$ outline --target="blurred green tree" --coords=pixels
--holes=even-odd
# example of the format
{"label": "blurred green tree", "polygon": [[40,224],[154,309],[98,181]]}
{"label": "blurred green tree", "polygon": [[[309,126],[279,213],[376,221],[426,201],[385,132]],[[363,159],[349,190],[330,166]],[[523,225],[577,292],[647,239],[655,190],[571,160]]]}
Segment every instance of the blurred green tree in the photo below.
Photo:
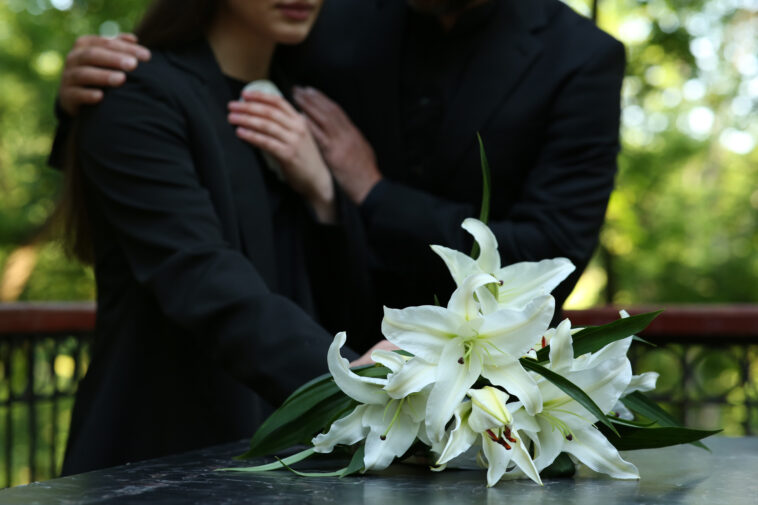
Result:
{"label": "blurred green tree", "polygon": [[[758,302],[758,187],[758,124],[755,119],[758,100],[758,2],[754,0],[599,0],[599,25],[628,45],[628,70],[624,87],[622,140],[619,175],[601,240],[601,252],[589,268],[568,304],[576,308],[610,301],[622,304],[688,302]],[[60,174],[45,165],[55,123],[52,107],[64,57],[78,35],[90,33],[112,34],[132,28],[148,0],[7,0],[0,7],[0,192],[0,300],[45,300],[91,299],[94,295],[91,271],[67,259],[56,242],[47,240],[46,225],[60,187]],[[592,0],[566,0],[574,8],[587,15]]]}

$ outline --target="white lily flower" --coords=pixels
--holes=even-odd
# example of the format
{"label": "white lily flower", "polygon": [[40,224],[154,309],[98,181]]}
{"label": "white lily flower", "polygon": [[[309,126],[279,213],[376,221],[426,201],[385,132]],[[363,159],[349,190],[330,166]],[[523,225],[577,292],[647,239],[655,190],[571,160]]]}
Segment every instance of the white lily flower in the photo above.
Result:
{"label": "white lily flower", "polygon": [[[312,441],[315,451],[321,453],[330,453],[336,444],[351,445],[365,439],[364,469],[381,470],[390,465],[395,458],[404,454],[415,441],[424,420],[426,393],[417,393],[401,399],[391,398],[382,388],[388,383],[386,379],[359,376],[350,370],[348,361],[340,356],[340,350],[346,340],[345,332],[337,334],[329,349],[327,358],[329,370],[340,389],[350,397],[361,403],[348,415],[334,422],[327,433],[318,434]],[[395,372],[400,369],[405,359],[396,353],[385,351],[374,351],[371,358]]]}
{"label": "white lily flower", "polygon": [[452,430],[447,434],[445,443],[436,464],[444,465],[468,450],[479,437],[488,470],[487,476],[488,487],[495,485],[506,472],[511,462],[526,475],[538,484],[542,485],[539,473],[517,430],[513,428],[513,419],[507,408],[508,395],[496,388],[488,386],[478,390],[469,390],[467,394],[471,399],[460,404],[455,411],[455,420]]}
{"label": "white lily flower", "polygon": [[[543,398],[543,410],[533,417],[514,403],[513,410],[514,424],[524,436],[532,440],[535,451],[534,464],[540,471],[551,464],[561,452],[567,452],[593,470],[621,479],[638,479],[639,475],[637,468],[632,464],[623,460],[616,449],[593,425],[597,421],[594,416],[572,398],[540,375],[536,379]],[[574,359],[570,320],[564,320],[558,327],[550,342],[550,369],[577,385],[594,401],[603,412],[609,412],[629,385],[632,375],[631,366],[625,354],[631,342],[631,337],[609,344],[597,352]]]}
{"label": "white lily flower", "polygon": [[486,298],[482,292],[488,289],[495,295],[497,304],[502,308],[522,309],[535,298],[551,293],[575,268],[571,261],[565,258],[548,259],[537,262],[520,262],[501,268],[501,261],[496,238],[488,226],[475,218],[466,218],[461,226],[474,237],[481,250],[476,260],[461,252],[437,245],[431,245],[432,249],[443,259],[458,287],[460,287],[466,278],[475,273],[486,273],[495,277],[496,283],[476,293],[482,299]]}
{"label": "white lily flower", "polygon": [[385,308],[382,330],[387,340],[416,356],[390,377],[386,389],[392,398],[403,398],[433,383],[426,407],[426,431],[432,442],[438,442],[444,434],[445,426],[468,391],[481,375],[519,398],[531,415],[542,410],[542,400],[534,379],[524,370],[519,360],[540,338],[547,329],[554,310],[554,299],[549,295],[537,297],[522,310],[504,309],[482,315],[474,293],[477,289],[495,281],[491,275],[479,273],[468,277],[452,295],[447,308],[434,306],[409,307],[401,310]]}
{"label": "white lily flower", "polygon": [[[658,372],[646,372],[639,375],[633,375],[629,384],[622,395],[622,398],[636,391],[645,392],[654,390],[659,376]],[[627,420],[633,420],[635,415],[620,401],[614,406],[613,411],[619,418]],[[629,313],[623,309],[618,312],[622,319],[630,317]]]}

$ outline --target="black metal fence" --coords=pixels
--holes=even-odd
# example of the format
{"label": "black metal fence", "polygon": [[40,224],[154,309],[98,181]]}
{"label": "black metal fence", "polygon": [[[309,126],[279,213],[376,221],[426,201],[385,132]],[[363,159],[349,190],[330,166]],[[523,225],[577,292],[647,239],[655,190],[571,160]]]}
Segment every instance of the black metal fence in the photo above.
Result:
{"label": "black metal fence", "polygon": [[[63,456],[75,389],[89,365],[91,334],[94,323],[94,306],[90,304],[0,304],[0,488],[57,477]],[[675,415],[694,428],[723,428],[726,435],[758,434],[758,306],[734,307],[671,307],[642,335],[657,346],[653,347],[635,343],[630,353],[635,373],[652,370],[661,374],[655,397]],[[603,308],[583,311],[566,311],[575,326],[607,323],[619,317],[615,309]],[[629,310],[632,314],[648,311],[643,307]]]}
{"label": "black metal fence", "polygon": [[78,381],[83,377],[89,362],[89,346],[94,318],[92,304],[55,305],[41,304],[0,305],[0,488],[51,478],[58,475],[65,445],[74,395]]}

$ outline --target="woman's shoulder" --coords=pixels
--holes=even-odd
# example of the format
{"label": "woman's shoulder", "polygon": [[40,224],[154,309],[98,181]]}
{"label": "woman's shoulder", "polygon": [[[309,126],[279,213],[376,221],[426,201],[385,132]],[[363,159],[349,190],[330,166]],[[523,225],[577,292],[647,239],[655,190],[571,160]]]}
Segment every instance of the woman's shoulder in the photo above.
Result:
{"label": "woman's shoulder", "polygon": [[180,50],[152,50],[151,60],[140,63],[136,69],[128,73],[125,83],[118,87],[106,90],[104,98],[99,104],[85,109],[82,114],[85,128],[91,129],[103,126],[107,129],[118,122],[113,118],[128,117],[133,124],[140,117],[160,118],[159,121],[174,122],[182,122],[187,116],[186,112],[192,109],[198,95],[196,88],[202,87],[204,71],[203,64],[207,65],[208,56],[204,47],[191,46]]}

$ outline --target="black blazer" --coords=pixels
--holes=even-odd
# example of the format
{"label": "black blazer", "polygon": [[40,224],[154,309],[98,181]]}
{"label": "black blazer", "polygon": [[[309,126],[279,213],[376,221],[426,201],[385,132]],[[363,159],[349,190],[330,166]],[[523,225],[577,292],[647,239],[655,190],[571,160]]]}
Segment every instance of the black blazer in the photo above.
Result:
{"label": "black blazer", "polygon": [[[304,251],[275,251],[268,195],[256,150],[237,138],[226,118],[231,92],[206,42],[179,52],[154,51],[152,60],[130,73],[125,86],[109,91],[101,105],[83,111],[78,136],[79,161],[85,176],[89,212],[95,241],[98,306],[95,344],[91,365],[77,392],[63,474],[70,474],[238,439],[251,435],[267,410],[304,381],[327,371],[325,354],[332,337],[303,310],[316,311],[318,294],[311,291],[305,278],[299,305],[277,293],[277,270],[307,259]],[[304,244],[323,230],[306,224],[302,230]],[[310,257],[335,250],[308,250]],[[342,259],[329,257],[327,262],[346,266]]]}
{"label": "black blazer", "polygon": [[310,37],[303,46],[282,49],[278,55],[300,82],[318,87],[342,106],[374,147],[385,179],[369,195],[361,208],[375,257],[374,266],[383,304],[399,307],[431,302],[433,292],[444,299],[453,289],[442,263],[429,248],[429,244],[440,244],[464,251],[471,250],[471,237],[459,227],[465,217],[478,216],[481,199],[481,175],[476,132],[481,132],[492,171],[491,225],[498,239],[504,264],[564,256],[576,263],[578,271],[554,292],[560,307],[593,253],[614,181],[619,141],[620,90],[625,64],[624,46],[558,0],[491,0],[499,3],[495,18],[486,26],[482,46],[468,66],[459,92],[446,114],[433,156],[432,171],[415,174],[399,160],[399,75],[404,49],[403,37],[408,9],[406,2],[390,0],[329,0]]}

